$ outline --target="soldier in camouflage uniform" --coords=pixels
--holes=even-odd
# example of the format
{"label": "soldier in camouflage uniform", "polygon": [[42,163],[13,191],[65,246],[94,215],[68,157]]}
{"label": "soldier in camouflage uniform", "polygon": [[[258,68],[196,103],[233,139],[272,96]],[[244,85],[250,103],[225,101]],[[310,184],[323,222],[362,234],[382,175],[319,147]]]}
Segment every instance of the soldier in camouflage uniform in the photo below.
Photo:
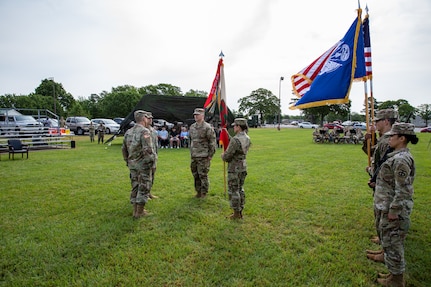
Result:
{"label": "soldier in camouflage uniform", "polygon": [[194,185],[197,198],[203,198],[207,195],[209,188],[208,171],[209,173],[211,159],[215,153],[216,147],[216,139],[213,127],[204,120],[205,114],[205,110],[201,108],[196,108],[193,114],[196,122],[191,125],[189,130],[191,161],[191,171],[194,178]]}
{"label": "soldier in camouflage uniform", "polygon": [[124,136],[122,151],[123,157],[130,171],[130,175],[132,188],[130,200],[133,205],[133,217],[138,218],[143,216],[146,214],[144,207],[148,199],[152,185],[152,169],[154,164],[155,156],[153,147],[153,143],[150,130],[145,127],[149,122],[150,120],[147,112],[138,109],[134,114],[135,121],[136,123],[134,127],[128,130]]}
{"label": "soldier in camouflage uniform", "polygon": [[[153,117],[151,112],[147,112],[147,118],[149,118],[149,120],[146,126],[150,131],[152,136],[153,146],[153,152],[155,156],[154,165],[153,163],[152,172],[152,185],[154,184],[155,172],[156,172],[158,156],[158,135],[157,131],[152,125],[152,121]],[[154,199],[159,198],[159,197],[151,193],[149,195],[149,199]]]}
{"label": "soldier in camouflage uniform", "polygon": [[[371,148],[372,156],[372,161],[371,166],[366,168],[366,171],[370,174],[370,179],[368,183],[369,187],[374,190],[375,186],[375,181],[379,167],[389,147],[388,143],[390,136],[384,134],[391,130],[392,125],[393,125],[398,117],[398,115],[396,111],[392,109],[384,109],[377,112],[374,119],[375,123],[375,128],[379,134],[379,138],[376,144]],[[367,250],[367,256],[368,258],[379,262],[383,262],[383,250]],[[374,209],[375,228],[378,230],[380,216],[378,215],[379,211]],[[377,235],[370,239],[373,243],[380,244],[380,239]],[[362,148],[365,153],[367,153],[367,143],[365,140]],[[371,133],[367,133],[366,138],[371,138]],[[377,257],[374,255],[379,255]]]}
{"label": "soldier in camouflage uniform", "polygon": [[233,124],[236,135],[232,138],[231,138],[228,146],[225,152],[221,153],[222,160],[228,162],[228,191],[230,206],[233,209],[234,213],[228,217],[231,219],[240,219],[243,217],[242,213],[245,203],[245,193],[243,187],[247,173],[246,155],[247,155],[250,145],[250,139],[247,133],[248,127],[246,118],[236,118]]}
{"label": "soldier in camouflage uniform", "polygon": [[413,183],[415,175],[415,167],[414,160],[407,146],[408,143],[416,144],[418,140],[414,131],[414,125],[407,123],[401,123],[393,125],[391,130],[384,135],[390,137],[389,146],[394,150],[388,154],[388,158],[380,167],[376,182],[376,186],[374,196],[374,203],[375,209],[379,211],[380,219],[379,229],[382,246],[384,250],[384,261],[391,274],[380,274],[379,283],[384,286],[405,286],[404,277],[405,268],[404,251],[404,241],[407,235],[410,225],[410,216],[413,206]]}

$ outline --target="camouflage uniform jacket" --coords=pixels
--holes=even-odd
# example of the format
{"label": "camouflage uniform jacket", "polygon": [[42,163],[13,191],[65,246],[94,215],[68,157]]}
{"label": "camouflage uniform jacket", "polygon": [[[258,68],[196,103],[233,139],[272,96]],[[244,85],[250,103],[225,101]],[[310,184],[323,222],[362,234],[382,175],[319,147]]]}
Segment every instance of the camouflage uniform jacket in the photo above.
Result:
{"label": "camouflage uniform jacket", "polygon": [[140,124],[136,124],[133,128],[129,129],[124,136],[122,148],[123,159],[127,162],[129,168],[134,169],[139,169],[143,166],[147,164],[152,165],[155,159],[155,154],[154,152],[151,131]]}
{"label": "camouflage uniform jacket", "polygon": [[216,138],[214,130],[211,125],[206,122],[199,124],[195,122],[191,125],[189,130],[190,142],[190,150],[192,158],[204,158],[211,157],[215,154],[216,146]]}
{"label": "camouflage uniform jacket", "polygon": [[371,177],[373,175],[374,171],[378,170],[379,166],[379,161],[382,159],[389,147],[389,140],[390,136],[386,135],[384,135],[379,138],[377,143],[376,145],[372,147],[373,154],[372,161],[372,169],[370,173]]}
{"label": "camouflage uniform jacket", "polygon": [[231,138],[228,146],[226,150],[223,155],[223,160],[229,163],[228,166],[228,172],[242,172],[247,170],[246,158],[250,145],[250,139],[246,132],[241,132]]}
{"label": "camouflage uniform jacket", "polygon": [[156,155],[157,155],[158,151],[158,134],[156,129],[153,128],[155,127],[150,126],[148,129],[150,130],[152,139],[153,146],[153,150]]}
{"label": "camouflage uniform jacket", "polygon": [[412,197],[414,192],[413,185],[415,174],[415,164],[409,149],[405,148],[404,149],[396,150],[390,153],[388,158],[381,166],[378,176],[377,175],[376,190],[374,196],[374,204],[376,209],[396,215],[409,215],[413,206],[413,201]]}

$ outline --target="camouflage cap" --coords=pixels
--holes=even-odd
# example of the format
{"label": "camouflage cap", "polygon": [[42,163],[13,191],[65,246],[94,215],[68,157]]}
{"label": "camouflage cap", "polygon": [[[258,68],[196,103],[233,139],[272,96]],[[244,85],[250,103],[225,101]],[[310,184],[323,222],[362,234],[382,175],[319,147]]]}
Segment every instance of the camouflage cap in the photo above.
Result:
{"label": "camouflage cap", "polygon": [[144,114],[144,116],[146,112],[142,110],[137,110],[134,112],[134,116],[136,119],[139,114]]}
{"label": "camouflage cap", "polygon": [[236,125],[241,126],[247,126],[247,119],[243,118],[236,118],[234,121],[234,123],[232,123],[232,126]]}
{"label": "camouflage cap", "polygon": [[397,119],[398,117],[398,113],[393,109],[382,109],[384,110],[379,110],[376,114],[375,118],[373,119],[376,121],[387,119]]}
{"label": "camouflage cap", "polygon": [[414,124],[408,123],[395,123],[389,132],[385,133],[385,135],[415,135],[415,133],[414,128],[415,128]]}
{"label": "camouflage cap", "polygon": [[194,111],[193,115],[204,114],[205,114],[205,109],[201,108],[196,108]]}
{"label": "camouflage cap", "polygon": [[151,112],[145,111],[145,117],[148,118],[153,118],[153,116]]}

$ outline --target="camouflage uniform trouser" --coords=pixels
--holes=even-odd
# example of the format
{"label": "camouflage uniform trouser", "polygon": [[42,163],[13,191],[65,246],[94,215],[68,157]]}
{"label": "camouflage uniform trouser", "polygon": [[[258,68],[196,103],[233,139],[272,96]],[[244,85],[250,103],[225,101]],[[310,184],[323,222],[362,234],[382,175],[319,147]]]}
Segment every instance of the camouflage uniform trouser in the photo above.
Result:
{"label": "camouflage uniform trouser", "polygon": [[210,160],[207,158],[192,158],[191,161],[191,166],[190,164],[192,174],[194,178],[194,182],[195,190],[197,193],[206,194],[208,193],[209,187],[209,183],[208,174],[210,167]]}
{"label": "camouflage uniform trouser", "polygon": [[404,216],[406,217],[399,216],[399,219],[395,220],[389,221],[387,212],[381,212],[380,223],[380,235],[382,246],[384,250],[385,257],[385,263],[390,273],[398,275],[405,272],[405,265],[406,265],[404,257],[404,242],[410,227],[410,220],[409,216]]}
{"label": "camouflage uniform trouser", "polygon": [[231,208],[236,211],[241,211],[244,209],[245,201],[245,193],[243,187],[247,174],[246,170],[242,172],[228,172],[228,193],[230,205]]}
{"label": "camouflage uniform trouser", "polygon": [[378,210],[378,209],[374,207],[374,220],[376,232],[377,232],[377,237],[378,235],[379,239],[381,239],[380,228],[381,212],[381,210]]}
{"label": "camouflage uniform trouser", "polygon": [[130,197],[130,201],[132,204],[136,203],[141,204],[145,204],[148,200],[152,185],[152,165],[148,165],[143,167],[142,169],[130,169],[130,176],[132,188]]}

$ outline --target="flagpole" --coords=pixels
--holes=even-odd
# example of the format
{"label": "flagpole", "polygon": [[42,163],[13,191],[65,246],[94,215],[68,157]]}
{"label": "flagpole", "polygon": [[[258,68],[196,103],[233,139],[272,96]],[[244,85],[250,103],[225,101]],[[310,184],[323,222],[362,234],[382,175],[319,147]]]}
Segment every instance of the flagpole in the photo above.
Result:
{"label": "flagpole", "polygon": [[[367,66],[367,74],[365,78],[365,88],[366,86],[366,81],[370,80],[370,99],[367,95],[367,125],[370,123],[374,123],[374,107],[373,88],[372,77],[371,56],[372,58],[371,50],[371,46],[369,28],[369,16],[368,12],[369,10],[367,4],[365,8],[366,14],[365,18],[366,22],[366,31],[364,31],[364,36],[365,34],[367,44],[366,44],[368,48],[366,52],[367,61],[368,65]],[[371,137],[367,141],[368,165],[371,166],[371,144],[375,144],[375,132],[373,129],[371,132]],[[370,131],[367,126],[367,132]],[[370,119],[371,116],[371,121]]]}
{"label": "flagpole", "polygon": [[279,84],[279,110],[278,125],[278,129],[280,132],[281,118],[281,83],[284,79],[284,77],[280,77]]}
{"label": "flagpole", "polygon": [[[220,115],[220,119],[223,125],[224,122],[224,126],[222,126],[222,130],[220,132],[220,136],[224,133],[228,134],[227,130],[226,121],[226,117],[223,122],[222,117],[223,116],[225,116],[221,114],[221,106],[220,108],[221,97],[219,97],[218,102],[218,107]],[[227,162],[223,161],[223,179],[224,185],[223,183],[224,189],[224,196],[226,199],[227,190],[226,163]],[[221,85],[222,85],[220,93],[225,93],[224,80],[224,68],[222,67],[223,68],[220,81],[221,81]],[[226,151],[228,143],[224,141],[227,139],[223,139],[223,145],[222,147],[224,151]],[[221,51],[219,55],[220,59],[222,60],[224,56],[223,52]],[[226,108],[227,110],[227,103],[224,104],[226,104]],[[227,115],[227,111],[226,110],[226,115]]]}
{"label": "flagpole", "polygon": [[[364,88],[365,102],[364,102],[366,114],[366,125],[367,133],[370,129],[369,128],[370,122],[370,118],[369,113],[370,115],[369,105],[369,101],[367,91],[368,93],[367,80],[365,77],[364,82]],[[371,138],[367,138],[367,149],[368,163],[368,167],[372,166],[371,165],[371,142],[369,141],[373,140]]]}

